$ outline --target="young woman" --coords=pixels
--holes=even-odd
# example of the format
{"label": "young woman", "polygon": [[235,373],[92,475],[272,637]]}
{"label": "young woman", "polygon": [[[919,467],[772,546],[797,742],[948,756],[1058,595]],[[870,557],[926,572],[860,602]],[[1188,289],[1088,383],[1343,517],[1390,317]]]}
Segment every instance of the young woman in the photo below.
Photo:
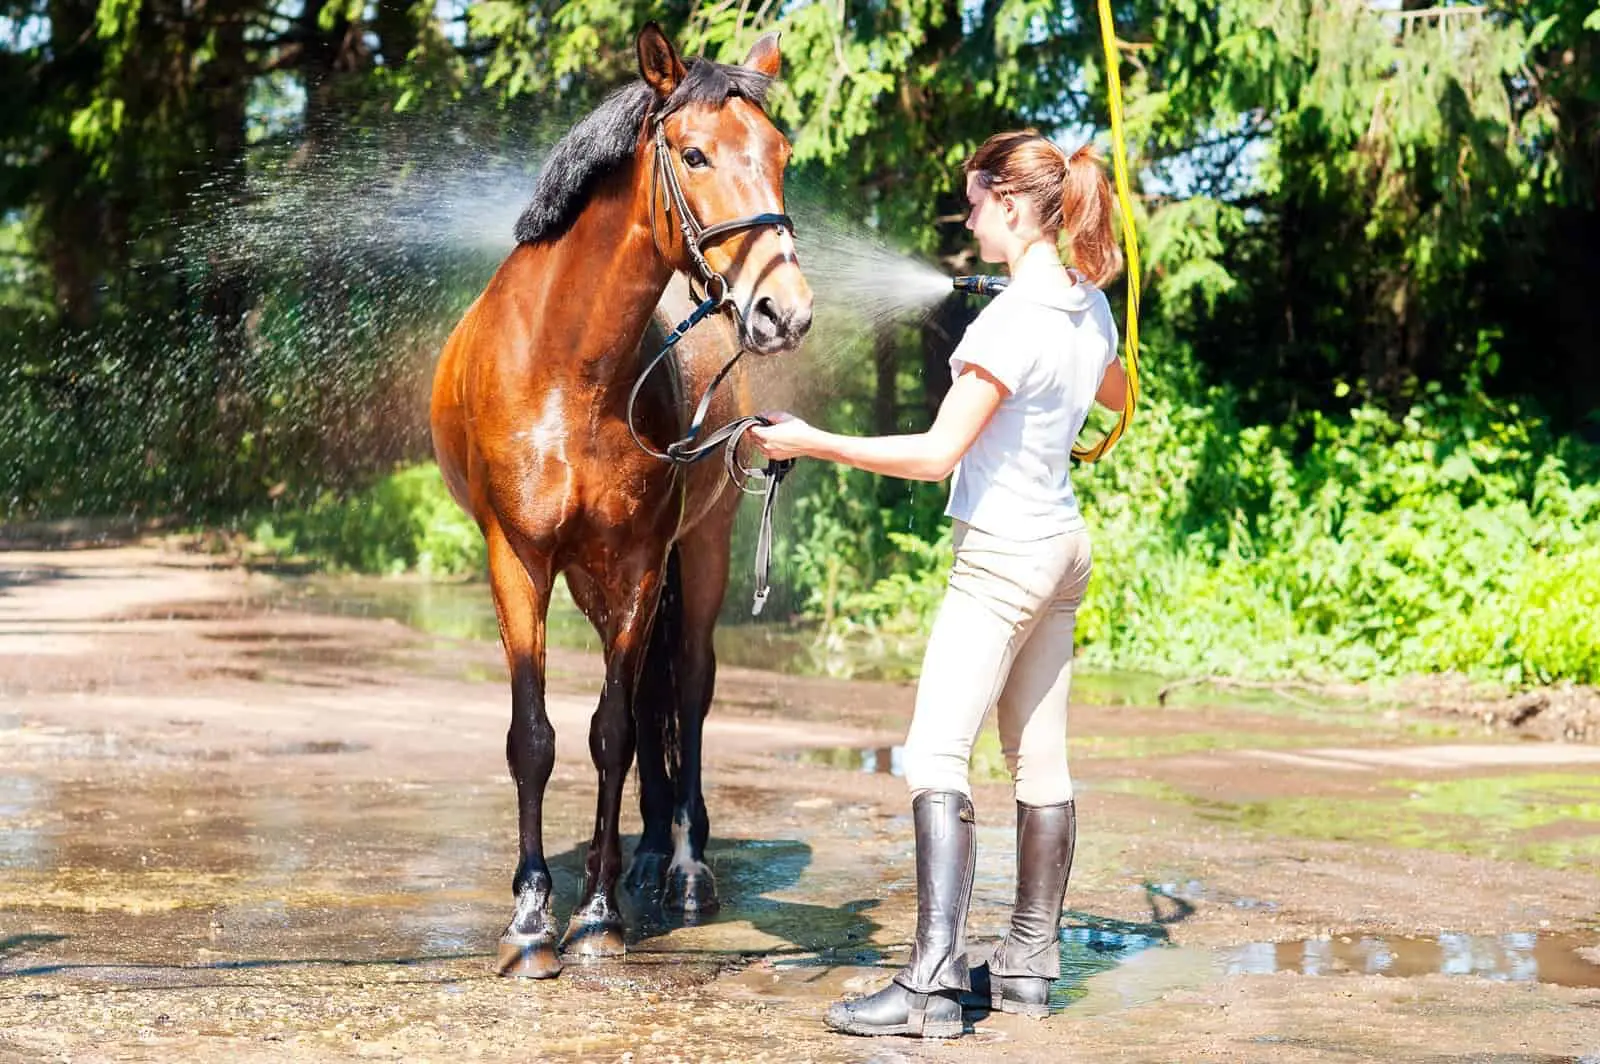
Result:
{"label": "young woman", "polygon": [[[886,988],[868,997],[834,1004],[826,1017],[829,1027],[852,1034],[951,1037],[962,1033],[961,995],[975,988],[963,941],[975,861],[975,820],[968,777],[971,748],[990,708],[998,705],[1000,735],[1017,801],[1018,879],[1012,926],[987,964],[988,996],[1001,1010],[1044,1016],[1049,985],[1059,974],[1058,925],[1075,842],[1075,810],[1066,754],[1066,720],[1075,617],[1090,577],[1090,538],[1070,481],[1070,451],[1094,400],[1115,411],[1124,405],[1125,374],[1117,355],[1117,331],[1102,287],[1122,265],[1111,227],[1112,195],[1098,157],[1088,145],[1069,155],[1032,130],[999,134],[986,141],[965,167],[970,229],[984,262],[1006,264],[1012,281],[974,320],[950,360],[954,381],[929,431],[913,435],[850,437],[827,433],[789,416],[751,434],[769,457],[815,456],[901,479],[940,480],[954,473],[949,505],[955,553],[947,591],[930,635],[903,760],[913,805],[919,912],[911,960]],[[1063,267],[1058,248],[1064,241],[1074,268]]]}

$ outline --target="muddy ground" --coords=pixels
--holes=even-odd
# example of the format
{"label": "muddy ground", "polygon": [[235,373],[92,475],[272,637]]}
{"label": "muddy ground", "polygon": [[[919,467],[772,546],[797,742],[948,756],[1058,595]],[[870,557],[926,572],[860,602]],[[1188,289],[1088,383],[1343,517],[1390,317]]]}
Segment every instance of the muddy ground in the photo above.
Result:
{"label": "muddy ground", "polygon": [[[1081,833],[1052,1018],[973,1017],[972,1034],[946,1045],[852,1039],[826,1033],[819,1015],[834,996],[875,986],[903,961],[915,917],[907,797],[893,771],[912,696],[906,685],[846,683],[726,667],[708,733],[712,854],[726,905],[712,922],[682,928],[639,916],[627,960],[571,967],[553,984],[499,980],[489,973],[515,860],[513,792],[501,758],[508,700],[493,643],[298,607],[281,579],[226,566],[171,545],[0,555],[0,1060],[232,1060],[1311,1061],[1600,1062],[1600,746],[1529,741],[1420,713],[1195,688],[1156,706],[1151,685],[1129,677],[1080,677],[1072,723]],[[600,676],[593,653],[552,650],[552,710],[560,747],[546,832],[566,904],[575,900],[594,792],[585,735]],[[1010,899],[1012,805],[985,746],[989,778],[978,787],[980,865],[971,924],[976,949],[1000,934]]]}

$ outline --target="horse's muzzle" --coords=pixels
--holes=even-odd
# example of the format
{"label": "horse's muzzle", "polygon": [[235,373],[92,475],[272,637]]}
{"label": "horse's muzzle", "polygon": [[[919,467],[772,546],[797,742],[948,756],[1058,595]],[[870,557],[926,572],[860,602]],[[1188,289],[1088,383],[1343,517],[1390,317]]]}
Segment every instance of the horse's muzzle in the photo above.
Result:
{"label": "horse's muzzle", "polygon": [[762,296],[754,301],[744,319],[744,342],[747,349],[761,355],[785,353],[796,349],[812,326],[812,302],[808,299],[790,306],[785,306],[770,296]]}

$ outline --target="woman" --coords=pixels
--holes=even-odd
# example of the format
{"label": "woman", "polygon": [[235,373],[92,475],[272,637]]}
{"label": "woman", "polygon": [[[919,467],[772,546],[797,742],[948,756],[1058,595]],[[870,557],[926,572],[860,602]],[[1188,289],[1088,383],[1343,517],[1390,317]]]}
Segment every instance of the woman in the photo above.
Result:
{"label": "woman", "polygon": [[[965,921],[974,874],[975,828],[968,774],[971,749],[989,708],[997,705],[1003,751],[1014,779],[1017,806],[1018,880],[1012,926],[988,962],[988,992],[994,1008],[1044,1016],[1049,985],[1059,975],[1058,926],[1075,840],[1075,810],[1066,754],[1066,722],[1075,615],[1090,577],[1090,543],[1070,482],[1070,451],[1093,401],[1120,411],[1127,387],[1112,316],[1100,287],[1116,276],[1122,264],[1111,227],[1112,195],[1097,155],[1087,145],[1070,156],[1032,130],[992,136],[965,165],[969,219],[983,261],[1007,265],[1012,282],[972,323],[950,361],[954,380],[929,431],[913,435],[850,437],[827,433],[789,416],[751,434],[769,458],[819,457],[887,476],[936,481],[954,473],[949,504],[955,554],[948,589],[930,635],[904,755],[905,776],[913,797],[919,913],[910,963],[885,989],[862,999],[834,1004],[827,1025],[848,1034],[952,1037],[962,1033],[961,995],[974,987],[965,952]],[[1057,249],[1064,240],[1075,269],[1064,268]]]}

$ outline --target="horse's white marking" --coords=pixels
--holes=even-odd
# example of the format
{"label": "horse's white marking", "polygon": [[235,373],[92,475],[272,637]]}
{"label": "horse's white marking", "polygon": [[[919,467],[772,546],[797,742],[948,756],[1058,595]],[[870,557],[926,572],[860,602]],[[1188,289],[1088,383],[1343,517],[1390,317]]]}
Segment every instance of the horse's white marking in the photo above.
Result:
{"label": "horse's white marking", "polygon": [[540,419],[523,435],[540,455],[554,458],[562,463],[566,462],[565,444],[566,440],[566,428],[561,405],[561,390],[553,386],[548,393]]}
{"label": "horse's white marking", "polygon": [[[740,194],[735,201],[744,209],[737,211],[742,217],[765,213],[784,214],[783,204],[773,200],[768,190],[774,185],[763,146],[772,131],[764,116],[744,116],[745,141],[741,152],[729,154],[729,158],[744,164],[744,172],[732,175]],[[770,262],[759,269],[739,269],[734,291],[743,316],[747,318],[760,293],[755,286],[771,267]],[[798,258],[792,234],[784,228],[774,232],[764,227],[751,233],[755,241],[760,241],[770,233],[777,241],[777,252],[773,257],[776,264],[797,265]],[[746,274],[753,274],[752,283],[744,283]]]}
{"label": "horse's white marking", "polygon": [[711,871],[704,863],[696,860],[693,855],[690,834],[690,822],[686,812],[680,812],[675,816],[672,827],[674,851],[668,870],[669,874],[680,871],[693,875],[705,875]]}
{"label": "horse's white marking", "polygon": [[[768,187],[772,184],[765,163],[765,158],[761,150],[762,131],[756,124],[748,127],[745,156],[749,166],[749,181],[751,186],[758,189]],[[792,236],[786,229],[778,234],[780,246],[781,260],[786,263],[795,263],[797,259]],[[755,213],[784,213],[782,203],[774,203]]]}
{"label": "horse's white marking", "polygon": [[562,478],[560,512],[566,512],[570,503],[575,478],[566,451],[567,427],[562,404],[562,393],[558,387],[552,387],[547,395],[539,420],[518,436],[528,442],[535,455],[549,463],[559,467]]}

